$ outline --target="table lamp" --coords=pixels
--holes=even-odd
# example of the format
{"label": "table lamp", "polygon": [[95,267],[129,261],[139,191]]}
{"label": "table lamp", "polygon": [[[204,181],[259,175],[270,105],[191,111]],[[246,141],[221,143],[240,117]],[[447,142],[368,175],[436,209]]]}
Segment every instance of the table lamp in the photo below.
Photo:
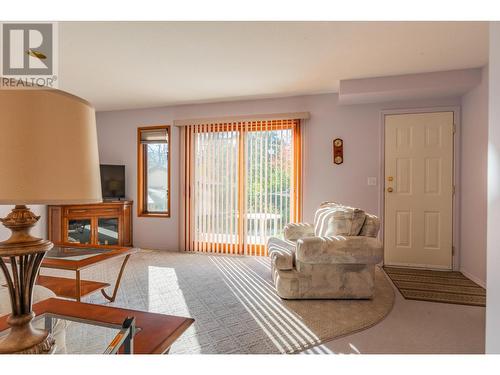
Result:
{"label": "table lamp", "polygon": [[31,323],[35,315],[32,310],[32,298],[33,290],[44,254],[54,246],[50,241],[34,237],[29,232],[39,219],[26,205],[33,204],[73,204],[102,202],[97,140],[94,108],[85,100],[59,90],[30,88],[26,89],[0,89],[0,205],[15,205],[14,209],[0,222],[12,232],[10,238],[0,243],[0,267],[4,273],[9,291],[12,313],[8,319],[10,333],[0,341],[0,353],[51,353],[55,347],[53,338],[47,331],[34,328]]}

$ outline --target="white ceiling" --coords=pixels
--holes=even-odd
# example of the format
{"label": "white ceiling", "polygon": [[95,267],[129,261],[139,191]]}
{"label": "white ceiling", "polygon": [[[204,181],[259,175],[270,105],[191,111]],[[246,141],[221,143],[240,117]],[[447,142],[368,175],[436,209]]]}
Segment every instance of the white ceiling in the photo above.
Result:
{"label": "white ceiling", "polygon": [[479,67],[488,63],[488,24],[484,22],[65,22],[59,24],[60,44],[59,87],[89,100],[100,110],[153,107],[173,104],[298,95],[338,91],[339,80]]}

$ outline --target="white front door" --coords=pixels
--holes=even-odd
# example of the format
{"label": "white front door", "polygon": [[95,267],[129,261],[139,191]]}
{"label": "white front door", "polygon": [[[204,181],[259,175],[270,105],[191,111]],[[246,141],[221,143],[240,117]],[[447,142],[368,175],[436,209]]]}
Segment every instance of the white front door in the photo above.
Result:
{"label": "white front door", "polygon": [[398,114],[385,116],[385,196],[384,229],[385,264],[390,265],[421,267],[439,269],[452,269],[453,177],[453,112],[438,112],[432,113]]}

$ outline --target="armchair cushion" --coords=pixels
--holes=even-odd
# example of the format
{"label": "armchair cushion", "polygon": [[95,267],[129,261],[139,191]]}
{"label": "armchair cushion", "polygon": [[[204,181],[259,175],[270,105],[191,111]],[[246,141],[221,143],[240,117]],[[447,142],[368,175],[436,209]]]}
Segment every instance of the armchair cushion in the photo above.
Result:
{"label": "armchair cushion", "polygon": [[295,255],[298,262],[313,264],[376,264],[382,261],[383,255],[383,247],[381,242],[375,238],[358,236],[351,237],[339,236],[333,237],[313,237],[303,238],[298,241]]}
{"label": "armchair cushion", "polygon": [[380,220],[377,216],[366,213],[366,217],[363,225],[359,234],[359,236],[376,237],[377,237],[380,227]]}
{"label": "armchair cushion", "polygon": [[315,234],[313,225],[308,223],[290,223],[285,226],[284,231],[284,236],[285,240],[292,241],[296,241],[301,238],[314,236]]}
{"label": "armchair cushion", "polygon": [[332,202],[323,202],[316,212],[315,217],[314,228],[315,236],[319,237],[338,236],[336,235],[349,236],[357,236],[360,232],[365,220],[366,215],[363,210],[346,206]]}
{"label": "armchair cushion", "polygon": [[272,262],[276,269],[283,270],[292,270],[294,267],[295,243],[277,238],[271,237],[268,241],[267,247],[269,256]]}

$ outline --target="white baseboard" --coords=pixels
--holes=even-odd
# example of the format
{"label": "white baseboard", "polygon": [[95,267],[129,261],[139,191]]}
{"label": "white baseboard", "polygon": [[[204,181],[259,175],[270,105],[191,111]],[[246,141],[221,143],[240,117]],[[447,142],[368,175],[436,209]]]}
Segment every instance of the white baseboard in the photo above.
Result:
{"label": "white baseboard", "polygon": [[464,269],[462,268],[461,267],[460,271],[463,275],[470,279],[482,287],[486,289],[486,282],[473,275]]}

